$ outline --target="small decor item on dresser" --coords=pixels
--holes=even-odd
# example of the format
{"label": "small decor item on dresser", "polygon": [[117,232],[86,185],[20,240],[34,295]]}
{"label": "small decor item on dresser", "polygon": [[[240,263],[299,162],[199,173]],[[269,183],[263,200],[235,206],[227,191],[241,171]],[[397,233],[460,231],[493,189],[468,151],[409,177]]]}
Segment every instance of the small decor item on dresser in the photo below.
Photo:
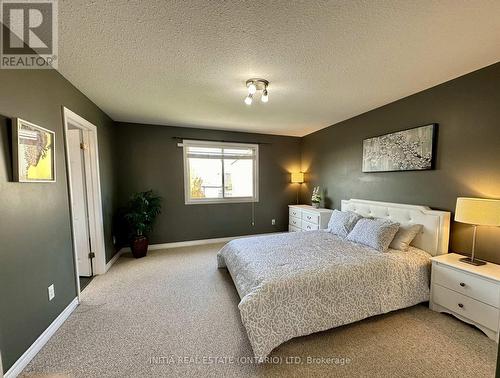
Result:
{"label": "small decor item on dresser", "polygon": [[312,199],[311,197],[312,205],[313,207],[318,208],[320,207],[321,198],[320,191],[320,187],[318,186],[313,188]]}
{"label": "small decor item on dresser", "polygon": [[146,256],[149,242],[145,233],[150,232],[155,219],[161,212],[161,198],[154,195],[153,191],[150,190],[145,192],[140,192],[133,195],[129,201],[128,210],[125,217],[131,229],[131,238],[130,245],[132,253],[135,258],[138,258]]}

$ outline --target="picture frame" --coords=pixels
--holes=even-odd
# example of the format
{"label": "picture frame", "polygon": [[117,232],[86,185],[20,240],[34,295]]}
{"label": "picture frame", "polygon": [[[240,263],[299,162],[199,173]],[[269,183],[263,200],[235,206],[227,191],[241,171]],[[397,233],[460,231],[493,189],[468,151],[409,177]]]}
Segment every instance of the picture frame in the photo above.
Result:
{"label": "picture frame", "polygon": [[55,141],[55,132],[52,131],[20,118],[12,118],[13,166],[13,175],[14,181],[25,183],[29,182],[36,183],[52,183],[56,182]]}
{"label": "picture frame", "polygon": [[369,138],[363,140],[362,173],[385,172],[414,171],[435,170],[436,147],[437,127],[438,123],[434,123]]}

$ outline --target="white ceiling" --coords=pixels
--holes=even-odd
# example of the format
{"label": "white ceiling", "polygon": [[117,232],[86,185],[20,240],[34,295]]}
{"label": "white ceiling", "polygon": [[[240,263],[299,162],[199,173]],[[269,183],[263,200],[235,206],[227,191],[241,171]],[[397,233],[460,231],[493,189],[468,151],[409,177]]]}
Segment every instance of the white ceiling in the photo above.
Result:
{"label": "white ceiling", "polygon": [[[302,136],[469,72],[500,61],[500,0],[430,0],[258,1],[179,1],[59,0],[59,71],[116,121],[221,129]],[[245,82],[250,77],[261,77],[270,81],[269,103],[246,106],[243,102],[246,93]]]}

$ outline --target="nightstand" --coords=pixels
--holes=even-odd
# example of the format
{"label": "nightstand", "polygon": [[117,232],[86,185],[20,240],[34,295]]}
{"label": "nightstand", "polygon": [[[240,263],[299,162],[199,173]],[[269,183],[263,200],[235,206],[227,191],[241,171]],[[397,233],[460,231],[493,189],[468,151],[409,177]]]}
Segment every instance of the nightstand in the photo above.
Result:
{"label": "nightstand", "polygon": [[458,261],[464,256],[453,253],[432,257],[431,288],[430,309],[435,311],[448,313],[467,323],[472,324],[483,331],[488,337],[498,342],[500,314],[500,266],[492,263],[480,266],[474,266]]}

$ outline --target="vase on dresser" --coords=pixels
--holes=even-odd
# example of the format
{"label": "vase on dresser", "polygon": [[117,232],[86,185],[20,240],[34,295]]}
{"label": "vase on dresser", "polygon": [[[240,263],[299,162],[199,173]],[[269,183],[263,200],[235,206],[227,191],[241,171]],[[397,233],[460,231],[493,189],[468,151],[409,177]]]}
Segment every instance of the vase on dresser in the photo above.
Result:
{"label": "vase on dresser", "polygon": [[319,209],[321,200],[322,198],[320,192],[320,187],[318,186],[313,188],[312,197],[311,196],[312,207],[316,209]]}

